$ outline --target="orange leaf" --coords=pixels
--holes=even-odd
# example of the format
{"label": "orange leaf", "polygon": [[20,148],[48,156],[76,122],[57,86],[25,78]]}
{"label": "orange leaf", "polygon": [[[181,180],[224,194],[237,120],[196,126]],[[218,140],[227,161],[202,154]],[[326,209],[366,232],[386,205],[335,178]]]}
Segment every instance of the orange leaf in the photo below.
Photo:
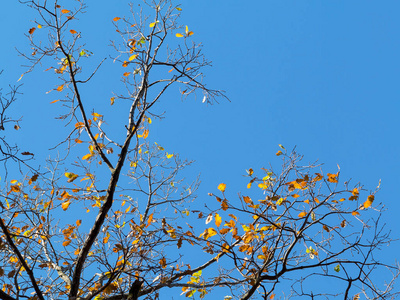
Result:
{"label": "orange leaf", "polygon": [[226,186],[226,184],[222,183],[218,185],[218,189],[222,192],[225,192]]}
{"label": "orange leaf", "polygon": [[74,30],[70,30],[71,35],[72,34],[76,34],[78,32]]}
{"label": "orange leaf", "polygon": [[67,210],[70,204],[70,202],[68,199],[67,201],[63,202],[61,206],[64,211]]}
{"label": "orange leaf", "polygon": [[29,29],[29,34],[32,35],[36,29],[35,27],[31,27],[33,28]]}
{"label": "orange leaf", "polygon": [[55,102],[61,101],[59,99],[57,100],[53,100],[55,101],[50,102],[50,104],[57,103]]}
{"label": "orange leaf", "polygon": [[79,139],[77,138],[76,137],[75,141],[78,145],[79,144],[83,142]]}
{"label": "orange leaf", "polygon": [[71,242],[71,240],[67,239],[69,240],[65,240],[62,244],[64,246],[68,246]]}
{"label": "orange leaf", "polygon": [[351,213],[353,214],[351,215],[355,216],[360,215],[360,213],[356,211],[355,211]]}
{"label": "orange leaf", "polygon": [[113,18],[113,21],[116,22],[121,19],[120,17],[117,17]]}
{"label": "orange leaf", "polygon": [[300,218],[302,218],[306,216],[308,214],[306,212],[302,212],[297,216]]}
{"label": "orange leaf", "polygon": [[148,137],[149,131],[147,128],[146,130],[144,130],[143,134],[143,138],[146,139]]}
{"label": "orange leaf", "polygon": [[132,73],[128,72],[124,72],[123,75],[124,76],[126,77],[130,75]]}
{"label": "orange leaf", "polygon": [[82,220],[77,220],[76,222],[77,226],[80,226],[82,222]]}
{"label": "orange leaf", "polygon": [[279,156],[283,154],[283,152],[279,150],[276,154],[276,156]]}
{"label": "orange leaf", "polygon": [[215,223],[218,228],[221,224],[222,219],[221,218],[217,212],[215,215]]}
{"label": "orange leaf", "polygon": [[338,173],[335,174],[327,173],[328,178],[328,182],[334,183],[338,183],[338,178],[337,180],[338,174]]}
{"label": "orange leaf", "polygon": [[370,195],[366,198],[368,199],[364,202],[364,205],[363,203],[364,208],[367,208],[371,206],[374,200],[374,195]]}
{"label": "orange leaf", "polygon": [[62,8],[61,13],[65,14],[70,12],[70,10],[64,9],[63,10]]}
{"label": "orange leaf", "polygon": [[61,86],[58,86],[56,90],[60,92],[64,89],[64,85],[59,85]]}

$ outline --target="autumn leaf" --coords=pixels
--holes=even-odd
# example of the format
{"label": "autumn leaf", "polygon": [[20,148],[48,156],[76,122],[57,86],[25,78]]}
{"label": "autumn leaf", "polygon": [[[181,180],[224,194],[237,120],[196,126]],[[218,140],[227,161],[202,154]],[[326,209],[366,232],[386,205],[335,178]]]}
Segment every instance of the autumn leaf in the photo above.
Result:
{"label": "autumn leaf", "polygon": [[176,10],[181,11],[182,11],[182,8],[178,7],[176,7]]}
{"label": "autumn leaf", "polygon": [[113,18],[113,21],[116,22],[121,19],[120,17],[117,17]]}
{"label": "autumn leaf", "polygon": [[297,216],[300,218],[302,218],[306,216],[307,214],[307,213],[303,211],[304,212],[302,212]]}
{"label": "autumn leaf", "polygon": [[137,58],[139,54],[135,54],[129,57],[129,61],[131,61]]}
{"label": "autumn leaf", "polygon": [[374,195],[369,195],[363,205],[364,208],[367,208],[371,206],[374,200]]}
{"label": "autumn leaf", "polygon": [[179,33],[177,33],[176,36],[177,37],[179,38],[185,36],[183,34]]}
{"label": "autumn leaf", "polygon": [[62,244],[64,246],[68,246],[71,242],[71,240],[67,239],[69,240],[65,240]]}
{"label": "autumn leaf", "polygon": [[60,92],[64,89],[64,85],[61,85],[59,86],[55,89],[59,92]]}
{"label": "autumn leaf", "polygon": [[30,28],[28,32],[29,32],[30,35],[32,35],[36,29],[37,28],[34,27]]}
{"label": "autumn leaf", "polygon": [[78,175],[73,173],[67,172],[64,174],[68,179],[68,183],[72,182],[79,177],[78,176]]}
{"label": "autumn leaf", "polygon": [[280,149],[276,154],[276,156],[279,156],[283,154],[283,153]]}
{"label": "autumn leaf", "polygon": [[61,13],[66,14],[70,12],[70,10],[64,9],[63,10],[62,8]]}
{"label": "autumn leaf", "polygon": [[215,223],[218,228],[221,224],[222,220],[218,213],[216,213],[215,216]]}
{"label": "autumn leaf", "polygon": [[220,192],[225,192],[226,186],[226,184],[222,183],[218,185],[218,190],[222,191]]}
{"label": "autumn leaf", "polygon": [[208,224],[212,221],[213,217],[212,214],[209,214],[207,218],[205,223]]}
{"label": "autumn leaf", "polygon": [[327,178],[328,182],[334,183],[338,183],[338,178],[337,180],[338,174],[338,173],[335,174],[327,173],[328,179]]}
{"label": "autumn leaf", "polygon": [[68,198],[68,200],[62,203],[61,206],[64,211],[66,211],[68,208],[70,204],[70,200]]}
{"label": "autumn leaf", "polygon": [[115,97],[111,97],[110,100],[111,105],[113,105],[115,101]]}
{"label": "autumn leaf", "polygon": [[71,29],[70,32],[72,34],[76,34],[78,32],[76,31]]}

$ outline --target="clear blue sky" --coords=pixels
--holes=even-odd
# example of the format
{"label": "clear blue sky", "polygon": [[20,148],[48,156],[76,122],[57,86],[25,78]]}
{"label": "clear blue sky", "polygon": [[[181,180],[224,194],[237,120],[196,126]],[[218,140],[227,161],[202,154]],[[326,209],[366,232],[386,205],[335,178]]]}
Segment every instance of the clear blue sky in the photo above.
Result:
{"label": "clear blue sky", "polygon": [[[392,230],[394,238],[399,238],[400,219],[395,214],[400,211],[397,189],[400,183],[400,144],[399,140],[400,118],[400,92],[399,88],[400,70],[400,17],[400,2],[396,1],[274,1],[182,0],[182,22],[194,31],[193,40],[203,43],[205,56],[213,61],[213,67],[208,69],[206,80],[210,87],[225,90],[231,102],[221,99],[218,105],[208,106],[201,103],[201,99],[189,99],[182,103],[178,97],[159,109],[166,111],[166,118],[152,125],[150,138],[166,148],[196,162],[189,175],[201,174],[202,185],[199,192],[199,199],[208,200],[206,192],[215,192],[219,182],[225,182],[232,192],[232,197],[245,189],[242,178],[248,168],[256,169],[278,161],[274,154],[280,144],[304,154],[306,162],[320,161],[325,164],[324,170],[335,172],[337,163],[341,169],[341,179],[350,178],[373,190],[381,179],[381,190],[374,201],[383,202],[388,210],[383,219]],[[52,120],[58,109],[49,103],[56,98],[54,93],[44,94],[55,86],[55,81],[48,81],[41,71],[37,70],[23,78],[22,94],[15,110],[16,115],[24,115],[20,131],[7,131],[32,152],[39,151],[45,145],[50,147],[60,141],[55,137],[62,127],[61,122]],[[4,69],[0,85],[14,84],[24,70],[19,66],[25,62],[17,54],[14,48],[26,49],[27,40],[24,36],[32,25],[29,20],[34,19],[32,12],[13,0],[6,0],[1,3],[0,29],[2,40],[0,50],[0,69]],[[94,59],[98,61],[107,56],[109,41],[114,38],[111,19],[116,16],[124,16],[128,1],[88,1],[88,13],[80,17],[88,49],[94,52]],[[100,72],[89,95],[108,105],[110,90],[98,85],[109,80],[107,72]],[[399,257],[399,242],[383,251],[394,260]]]}

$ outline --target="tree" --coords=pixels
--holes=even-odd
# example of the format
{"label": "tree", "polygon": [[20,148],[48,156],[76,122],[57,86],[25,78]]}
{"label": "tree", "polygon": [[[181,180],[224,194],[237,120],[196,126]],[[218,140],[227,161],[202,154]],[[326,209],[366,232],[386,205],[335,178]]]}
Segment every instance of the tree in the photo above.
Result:
{"label": "tree", "polygon": [[[324,174],[318,165],[301,165],[301,157],[294,151],[288,151],[282,146],[276,155],[282,158],[282,168],[262,169],[260,175],[252,169],[247,170],[248,190],[236,200],[226,196],[226,190],[232,188],[223,183],[210,195],[213,200],[202,208],[191,208],[199,182],[187,183],[180,172],[192,163],[164,150],[161,145],[148,143],[149,125],[160,117],[154,109],[163,102],[173,86],[179,86],[182,97],[201,95],[203,102],[214,103],[216,97],[225,97],[224,92],[208,88],[203,82],[203,69],[210,64],[203,56],[200,45],[191,42],[193,32],[177,23],[182,9],[168,0],[145,2],[138,14],[131,5],[131,16],[115,17],[112,21],[121,38],[121,45],[113,41],[114,54],[113,59],[119,66],[125,92],[114,92],[109,104],[122,118],[109,120],[85,90],[102,69],[102,61],[90,73],[83,67],[93,54],[82,42],[84,35],[78,31],[77,18],[87,9],[81,0],[64,6],[52,1],[21,1],[36,10],[36,25],[27,31],[33,53],[23,55],[29,62],[28,73],[44,64],[52,64],[47,70],[56,74],[59,82],[53,91],[63,95],[52,103],[62,104],[60,117],[69,131],[55,148],[66,153],[63,157],[51,157],[43,168],[19,158],[17,148],[4,148],[5,161],[12,163],[13,157],[21,170],[21,178],[10,180],[3,191],[0,252],[2,257],[0,273],[2,282],[1,299],[125,299],[158,299],[165,288],[174,288],[188,298],[201,298],[218,289],[231,293],[226,298],[250,299],[257,296],[272,299],[282,290],[290,291],[287,296],[327,297],[341,295],[346,299],[358,299],[362,293],[370,299],[388,299],[397,296],[392,286],[399,273],[398,268],[375,259],[376,250],[391,240],[379,223],[380,205],[373,204],[377,190],[368,191],[361,185],[339,184],[339,170]],[[309,284],[316,278],[339,283],[340,290]],[[15,92],[3,99],[3,113],[15,99]],[[388,270],[389,283],[385,285],[376,273]],[[187,258],[194,253],[201,257],[193,261]],[[178,45],[172,51],[166,44]]]}

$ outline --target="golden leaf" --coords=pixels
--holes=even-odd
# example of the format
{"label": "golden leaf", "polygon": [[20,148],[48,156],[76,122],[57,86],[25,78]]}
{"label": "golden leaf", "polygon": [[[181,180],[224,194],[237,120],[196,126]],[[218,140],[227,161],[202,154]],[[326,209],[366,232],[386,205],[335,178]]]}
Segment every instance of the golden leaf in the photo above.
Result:
{"label": "golden leaf", "polygon": [[222,183],[218,185],[218,190],[222,191],[220,192],[225,192],[226,186],[226,184]]}
{"label": "golden leaf", "polygon": [[64,202],[61,204],[62,209],[65,211],[67,210],[70,204],[70,200],[68,200]]}
{"label": "golden leaf", "polygon": [[68,246],[71,242],[71,240],[67,239],[69,240],[65,240],[62,244],[64,246]]}
{"label": "golden leaf", "polygon": [[177,33],[176,36],[177,37],[179,38],[185,36],[180,33]]}
{"label": "golden leaf", "polygon": [[113,21],[115,22],[121,19],[120,17],[117,17],[113,18]]}
{"label": "golden leaf", "polygon": [[64,9],[63,10],[62,8],[61,13],[65,14],[70,12],[70,10]]}
{"label": "golden leaf", "polygon": [[338,178],[337,180],[338,174],[338,173],[335,174],[327,173],[328,179],[327,178],[328,182],[334,183],[338,183]]}
{"label": "golden leaf", "polygon": [[302,212],[297,216],[300,218],[302,218],[306,216],[307,214],[307,213],[303,211],[304,212]]}
{"label": "golden leaf", "polygon": [[221,224],[222,220],[218,213],[216,213],[215,216],[215,223],[218,228]]}
{"label": "golden leaf", "polygon": [[374,195],[370,195],[366,198],[368,199],[364,202],[364,205],[363,203],[364,208],[367,208],[371,206],[374,200]]}

